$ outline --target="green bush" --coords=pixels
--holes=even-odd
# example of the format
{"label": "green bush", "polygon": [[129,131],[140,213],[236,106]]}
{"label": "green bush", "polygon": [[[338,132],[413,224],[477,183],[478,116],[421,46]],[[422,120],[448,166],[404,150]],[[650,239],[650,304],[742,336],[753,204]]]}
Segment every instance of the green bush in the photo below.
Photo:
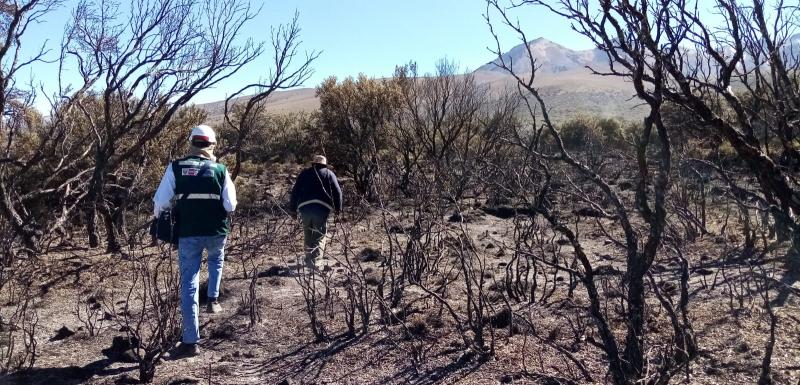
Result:
{"label": "green bush", "polygon": [[[308,159],[321,148],[320,130],[317,128],[319,112],[309,113],[304,112],[298,113],[272,114],[264,112],[257,114],[244,142],[242,148],[242,162],[248,161],[260,163],[302,163]],[[237,141],[238,133],[226,125],[221,131],[220,135],[223,145],[220,153],[229,153]]]}
{"label": "green bush", "polygon": [[575,150],[592,148],[597,147],[609,147],[619,149],[625,147],[625,132],[622,121],[612,118],[600,118],[589,116],[578,116],[564,122],[559,125],[558,130],[567,149]]}

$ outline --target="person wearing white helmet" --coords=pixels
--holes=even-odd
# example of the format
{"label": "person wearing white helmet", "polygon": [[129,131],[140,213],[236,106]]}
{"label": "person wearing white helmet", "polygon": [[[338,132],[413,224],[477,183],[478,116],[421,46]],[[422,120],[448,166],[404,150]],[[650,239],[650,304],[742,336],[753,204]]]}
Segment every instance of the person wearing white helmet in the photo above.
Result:
{"label": "person wearing white helmet", "polygon": [[230,215],[235,209],[237,204],[235,187],[224,165],[217,163],[213,153],[216,143],[215,131],[205,124],[192,128],[189,138],[189,155],[171,162],[167,167],[154,198],[154,213],[157,218],[163,210],[177,209],[178,254],[180,277],[181,310],[183,321],[182,341],[166,358],[175,359],[198,355],[199,323],[198,317],[199,301],[198,285],[203,250],[208,251],[208,296],[207,313],[218,313],[221,309],[218,299],[224,261],[224,247],[230,228]]}

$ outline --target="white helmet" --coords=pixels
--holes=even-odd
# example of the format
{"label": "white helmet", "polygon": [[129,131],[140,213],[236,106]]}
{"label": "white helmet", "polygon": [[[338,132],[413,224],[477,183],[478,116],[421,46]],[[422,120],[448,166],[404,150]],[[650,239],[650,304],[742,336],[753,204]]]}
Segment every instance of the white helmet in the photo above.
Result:
{"label": "white helmet", "polygon": [[216,136],[214,130],[210,126],[206,125],[200,125],[192,128],[189,140],[191,142],[195,140],[200,141],[204,141],[212,143],[216,143]]}

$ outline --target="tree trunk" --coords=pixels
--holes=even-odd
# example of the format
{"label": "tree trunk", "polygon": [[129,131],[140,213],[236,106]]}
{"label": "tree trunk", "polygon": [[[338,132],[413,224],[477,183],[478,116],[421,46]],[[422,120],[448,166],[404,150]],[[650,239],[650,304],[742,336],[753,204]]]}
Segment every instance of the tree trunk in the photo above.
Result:
{"label": "tree trunk", "polygon": [[234,181],[236,180],[241,170],[242,156],[242,152],[241,148],[242,144],[241,138],[237,143],[237,147],[235,157],[235,164],[232,171],[230,175],[231,179]]}
{"label": "tree trunk", "polygon": [[[107,252],[112,253],[117,253],[122,249],[120,241],[122,234],[120,231],[115,219],[116,213],[112,213],[110,208],[104,206],[101,210],[106,230],[107,247]],[[114,211],[119,211],[119,208]]]}
{"label": "tree trunk", "polygon": [[623,355],[625,359],[625,370],[627,379],[639,379],[643,375],[644,363],[643,353],[644,351],[644,342],[643,335],[645,299],[643,274],[640,273],[640,268],[632,268],[628,270],[628,291],[627,295],[628,307],[626,343]]}
{"label": "tree trunk", "polygon": [[[105,205],[103,208],[103,215],[105,220],[107,244],[107,251],[113,253],[121,251],[123,244],[128,241],[128,236],[126,228],[125,215],[129,205],[130,193],[132,187],[120,196],[115,198],[113,202],[113,206]],[[134,179],[131,183],[135,184],[138,179]]]}
{"label": "tree trunk", "polygon": [[151,383],[154,378],[156,367],[156,363],[149,360],[145,359],[139,362],[139,381],[143,383]]}
{"label": "tree trunk", "polygon": [[787,254],[787,269],[789,274],[796,279],[800,278],[800,225],[794,227],[795,228],[792,234],[792,242]]}
{"label": "tree trunk", "polygon": [[87,205],[84,213],[86,220],[86,229],[89,243],[89,247],[94,248],[100,246],[100,239],[96,221],[97,212],[96,205],[94,201],[90,201]]}
{"label": "tree trunk", "polygon": [[787,241],[792,239],[792,226],[791,219],[787,218],[784,213],[777,210],[773,210],[772,215],[774,222],[774,230],[776,234],[777,238],[779,242]]}
{"label": "tree trunk", "polygon": [[0,210],[16,234],[21,237],[22,241],[26,248],[28,253],[34,253],[39,252],[38,241],[35,230],[33,228],[30,224],[26,224],[24,219],[19,214],[14,207],[10,197],[5,183],[0,182]]}
{"label": "tree trunk", "polygon": [[87,193],[85,214],[86,220],[86,229],[90,247],[93,248],[100,246],[100,237],[97,222],[98,210],[101,209],[104,201],[103,191],[105,183],[105,174],[108,163],[108,158],[105,153],[101,148],[97,148],[95,154],[95,167],[89,185],[89,189]]}
{"label": "tree trunk", "polygon": [[411,171],[410,159],[409,161],[405,155],[404,158],[404,164],[402,172],[401,180],[398,186],[400,190],[404,195],[404,196],[408,198],[412,196],[410,188],[412,169]]}

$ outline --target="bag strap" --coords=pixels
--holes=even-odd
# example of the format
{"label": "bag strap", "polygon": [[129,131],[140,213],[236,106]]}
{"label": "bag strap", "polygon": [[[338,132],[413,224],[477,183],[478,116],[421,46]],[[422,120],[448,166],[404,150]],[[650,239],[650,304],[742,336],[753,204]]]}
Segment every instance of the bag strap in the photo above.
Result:
{"label": "bag strap", "polygon": [[321,175],[318,169],[312,165],[313,170],[314,169],[316,177],[319,182],[324,194],[334,203],[333,194],[333,189],[330,182],[330,178],[325,178],[328,182],[328,187],[326,190],[325,185],[325,184]]}

